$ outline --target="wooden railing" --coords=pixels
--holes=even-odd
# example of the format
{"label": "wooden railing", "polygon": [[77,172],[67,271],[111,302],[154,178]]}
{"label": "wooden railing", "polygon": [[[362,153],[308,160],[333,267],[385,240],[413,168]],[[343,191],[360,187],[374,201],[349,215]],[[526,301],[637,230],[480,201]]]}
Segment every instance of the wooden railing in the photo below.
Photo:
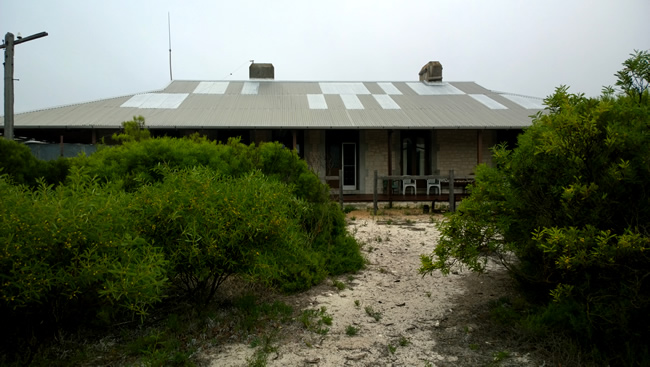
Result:
{"label": "wooden railing", "polygon": [[392,194],[392,181],[397,180],[401,181],[405,179],[419,180],[437,179],[441,182],[446,180],[449,184],[449,205],[450,211],[455,211],[456,204],[455,199],[455,188],[454,183],[455,179],[454,174],[454,170],[450,170],[448,176],[438,175],[432,175],[414,176],[410,175],[392,176],[378,176],[377,170],[374,171],[373,196],[373,208],[375,215],[378,209],[378,200],[377,202],[378,190],[377,188],[379,180],[388,180],[387,188],[388,186],[389,199]]}
{"label": "wooden railing", "polygon": [[[443,183],[448,183],[448,198],[450,211],[455,211],[456,207],[456,200],[455,189],[460,188],[464,188],[467,184],[474,181],[474,177],[455,177],[454,170],[450,170],[448,175],[422,175],[418,176],[410,175],[386,176],[379,176],[375,169],[373,181],[373,210],[376,215],[378,208],[378,201],[379,191],[378,186],[380,181],[387,181],[386,186],[388,193],[388,200],[392,205],[393,187],[393,182],[408,179],[412,179],[417,183],[418,180],[424,180],[425,182],[430,179],[436,179]],[[325,180],[339,180],[338,197],[341,208],[343,208],[343,199],[342,170],[339,170],[339,176],[327,176]],[[460,181],[464,183],[460,185],[455,184]],[[442,194],[442,186],[441,188],[439,194]],[[417,193],[417,184],[415,192]]]}

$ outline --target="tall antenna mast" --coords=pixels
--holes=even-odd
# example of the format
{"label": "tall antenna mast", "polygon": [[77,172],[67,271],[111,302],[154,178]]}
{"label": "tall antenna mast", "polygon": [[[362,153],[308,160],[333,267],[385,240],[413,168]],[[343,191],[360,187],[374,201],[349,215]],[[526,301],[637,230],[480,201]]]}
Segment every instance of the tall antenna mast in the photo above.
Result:
{"label": "tall antenna mast", "polygon": [[170,81],[173,81],[172,70],[172,57],[171,38],[171,33],[170,18],[170,14],[168,11],[168,25],[169,45],[169,65],[170,71],[169,69],[170,75]]}

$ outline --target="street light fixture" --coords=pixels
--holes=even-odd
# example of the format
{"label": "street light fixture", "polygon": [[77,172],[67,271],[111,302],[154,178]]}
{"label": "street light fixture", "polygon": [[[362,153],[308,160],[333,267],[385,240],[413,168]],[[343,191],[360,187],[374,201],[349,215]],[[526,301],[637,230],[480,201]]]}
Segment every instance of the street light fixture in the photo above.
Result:
{"label": "street light fixture", "polygon": [[0,49],[5,48],[4,77],[4,135],[5,139],[13,140],[14,114],[13,108],[14,106],[14,80],[13,76],[14,64],[14,46],[21,43],[47,36],[48,32],[42,32],[25,37],[19,36],[17,40],[14,40],[14,34],[8,32],[5,36],[4,44],[0,45]]}

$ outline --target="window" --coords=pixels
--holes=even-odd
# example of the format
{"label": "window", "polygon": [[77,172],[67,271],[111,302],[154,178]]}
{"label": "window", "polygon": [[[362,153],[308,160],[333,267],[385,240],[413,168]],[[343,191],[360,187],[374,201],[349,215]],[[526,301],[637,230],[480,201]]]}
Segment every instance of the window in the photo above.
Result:
{"label": "window", "polygon": [[430,147],[429,131],[402,131],[401,136],[401,167],[402,175],[426,175],[431,174],[431,166],[429,157]]}

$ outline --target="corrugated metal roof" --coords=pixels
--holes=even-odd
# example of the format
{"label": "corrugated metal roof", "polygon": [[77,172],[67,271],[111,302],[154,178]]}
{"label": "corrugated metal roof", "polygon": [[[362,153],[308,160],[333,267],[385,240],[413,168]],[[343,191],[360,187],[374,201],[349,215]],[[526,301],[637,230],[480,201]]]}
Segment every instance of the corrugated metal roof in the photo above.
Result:
{"label": "corrugated metal roof", "polygon": [[121,122],[129,120],[135,115],[143,115],[149,128],[304,128],[308,129],[347,128],[373,129],[378,128],[412,129],[489,128],[519,128],[531,125],[531,116],[542,108],[542,99],[493,92],[472,82],[421,83],[417,82],[308,82],[255,80],[251,81],[174,81],[161,91],[127,96],[37,111],[15,114],[15,128],[120,128]]}
{"label": "corrugated metal roof", "polygon": [[410,82],[406,84],[412,89],[419,95],[448,95],[465,94],[465,93],[452,85],[448,83],[438,82],[440,83],[413,82]]}
{"label": "corrugated metal roof", "polygon": [[340,94],[340,96],[346,108],[351,110],[354,109],[354,110],[359,109],[364,109],[364,105],[361,102],[356,94]]}
{"label": "corrugated metal roof", "polygon": [[542,100],[525,96],[511,94],[503,93],[502,96],[516,103],[524,108],[531,109],[542,109],[543,107]]}
{"label": "corrugated metal roof", "polygon": [[369,90],[365,87],[364,83],[360,82],[320,82],[319,84],[323,94],[355,95],[360,94],[362,95],[367,94],[371,94]]}
{"label": "corrugated metal roof", "polygon": [[383,109],[400,109],[400,106],[387,94],[383,94],[385,95],[372,95],[375,99]]}
{"label": "corrugated metal roof", "polygon": [[197,94],[224,94],[230,82],[200,82],[193,92]]}
{"label": "corrugated metal roof", "polygon": [[328,107],[323,94],[307,94],[310,109],[327,109]]}
{"label": "corrugated metal roof", "polygon": [[486,95],[484,94],[469,94],[469,96],[480,102],[490,109],[507,109],[507,107],[497,102]]}
{"label": "corrugated metal roof", "polygon": [[132,107],[146,109],[174,109],[178,108],[188,95],[187,93],[146,93],[144,94],[139,94],[135,95],[121,105],[120,107]]}
{"label": "corrugated metal roof", "polygon": [[385,94],[392,95],[390,94],[396,95],[400,95],[402,94],[400,90],[395,87],[392,83],[386,82],[380,83],[382,82],[378,83],[377,83],[382,90],[383,90]]}

